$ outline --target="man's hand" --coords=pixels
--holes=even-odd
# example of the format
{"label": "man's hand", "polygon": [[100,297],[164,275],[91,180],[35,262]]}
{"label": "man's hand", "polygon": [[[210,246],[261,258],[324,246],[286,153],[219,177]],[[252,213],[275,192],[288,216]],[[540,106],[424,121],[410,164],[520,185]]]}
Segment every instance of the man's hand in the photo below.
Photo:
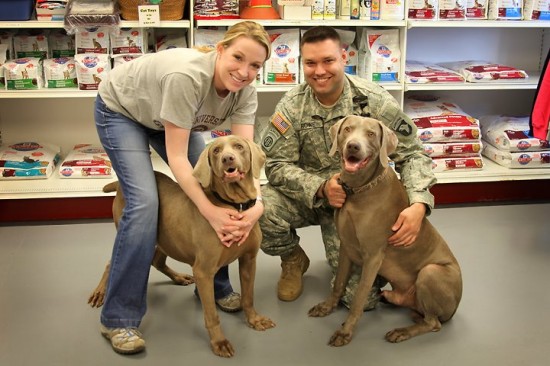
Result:
{"label": "man's hand", "polygon": [[328,180],[325,185],[321,187],[322,192],[320,192],[324,198],[326,198],[331,206],[337,208],[341,208],[345,202],[346,198],[346,194],[342,187],[338,182],[339,175],[341,174],[337,173]]}
{"label": "man's hand", "polygon": [[423,218],[424,218],[427,209],[423,203],[415,203],[402,211],[394,225],[392,227],[394,234],[390,237],[388,241],[390,245],[399,246],[410,246],[416,239],[421,227]]}

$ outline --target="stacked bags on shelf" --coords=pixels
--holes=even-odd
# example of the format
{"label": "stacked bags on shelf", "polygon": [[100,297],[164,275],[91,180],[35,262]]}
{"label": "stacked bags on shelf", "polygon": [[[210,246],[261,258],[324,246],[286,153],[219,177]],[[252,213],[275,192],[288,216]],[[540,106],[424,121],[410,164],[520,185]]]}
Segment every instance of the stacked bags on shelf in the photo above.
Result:
{"label": "stacked bags on shelf", "polygon": [[78,144],[80,145],[75,145],[65,158],[59,168],[59,176],[62,178],[112,178],[114,175],[111,162],[104,149],[100,145],[86,144]]}
{"label": "stacked bags on shelf", "polygon": [[432,96],[412,96],[405,101],[404,111],[412,120],[418,128],[418,136],[422,142],[426,153],[432,158],[432,168],[436,172],[452,171],[458,169],[467,171],[474,170],[479,170],[483,168],[481,135],[479,121],[466,113],[454,103]]}
{"label": "stacked bags on shelf", "polygon": [[529,117],[517,117],[490,115],[481,118],[482,137],[484,142],[483,155],[498,164],[510,168],[550,168],[550,146],[548,141],[536,138],[529,135]]}
{"label": "stacked bags on shelf", "polygon": [[50,144],[34,142],[22,142],[20,143],[8,144],[0,146],[0,180],[29,179],[45,179],[51,176],[60,157],[60,147]]}

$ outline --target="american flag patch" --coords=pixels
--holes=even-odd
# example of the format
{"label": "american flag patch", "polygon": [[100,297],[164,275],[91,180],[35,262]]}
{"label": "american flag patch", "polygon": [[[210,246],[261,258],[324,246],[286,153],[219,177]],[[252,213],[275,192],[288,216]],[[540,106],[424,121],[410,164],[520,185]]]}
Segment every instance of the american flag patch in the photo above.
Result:
{"label": "american flag patch", "polygon": [[283,134],[290,128],[290,124],[283,115],[281,115],[278,111],[273,117],[271,121],[271,122],[276,129],[282,134]]}

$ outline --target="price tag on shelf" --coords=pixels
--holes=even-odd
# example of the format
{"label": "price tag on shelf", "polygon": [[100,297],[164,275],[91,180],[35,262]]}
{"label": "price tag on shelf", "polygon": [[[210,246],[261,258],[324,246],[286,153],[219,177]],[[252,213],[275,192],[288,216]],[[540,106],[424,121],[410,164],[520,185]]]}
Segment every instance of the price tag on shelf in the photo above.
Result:
{"label": "price tag on shelf", "polygon": [[160,27],[160,13],[158,5],[138,5],[139,23],[140,27]]}

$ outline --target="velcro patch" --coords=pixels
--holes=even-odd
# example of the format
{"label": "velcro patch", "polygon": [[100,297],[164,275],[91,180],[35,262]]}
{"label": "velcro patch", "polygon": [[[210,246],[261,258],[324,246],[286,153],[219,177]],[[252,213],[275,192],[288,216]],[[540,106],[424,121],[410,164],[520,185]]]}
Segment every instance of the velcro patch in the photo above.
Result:
{"label": "velcro patch", "polygon": [[413,130],[412,126],[406,121],[402,119],[398,124],[396,129],[396,133],[397,132],[404,136],[409,136],[412,134],[412,130]]}
{"label": "velcro patch", "polygon": [[290,124],[286,118],[281,114],[278,111],[273,117],[271,121],[272,125],[282,134],[283,134],[290,128]]}
{"label": "velcro patch", "polygon": [[263,147],[265,151],[270,152],[273,147],[278,139],[282,136],[278,134],[274,129],[270,128],[267,133],[264,137],[262,141],[262,147]]}

